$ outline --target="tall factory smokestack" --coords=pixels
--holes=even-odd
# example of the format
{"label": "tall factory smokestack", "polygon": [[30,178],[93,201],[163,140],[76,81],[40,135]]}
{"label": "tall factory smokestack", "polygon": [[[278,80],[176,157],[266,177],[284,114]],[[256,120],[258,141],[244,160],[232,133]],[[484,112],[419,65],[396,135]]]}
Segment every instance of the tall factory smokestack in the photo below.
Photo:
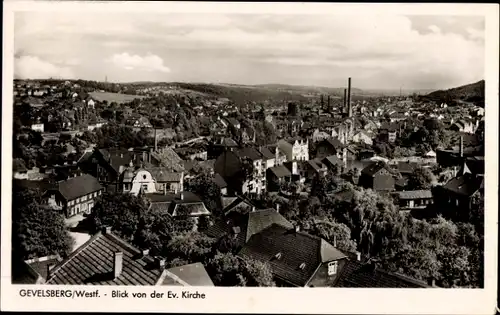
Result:
{"label": "tall factory smokestack", "polygon": [[325,96],[321,95],[321,109],[324,110],[324,97]]}
{"label": "tall factory smokestack", "polygon": [[342,113],[345,113],[347,105],[347,89],[344,89],[343,105],[342,109]]}
{"label": "tall factory smokestack", "polygon": [[351,98],[351,79],[349,76],[348,80],[348,84],[347,99],[348,113],[348,117],[352,117],[352,113]]}
{"label": "tall factory smokestack", "polygon": [[330,111],[331,110],[330,95],[328,95],[327,98],[327,110]]}

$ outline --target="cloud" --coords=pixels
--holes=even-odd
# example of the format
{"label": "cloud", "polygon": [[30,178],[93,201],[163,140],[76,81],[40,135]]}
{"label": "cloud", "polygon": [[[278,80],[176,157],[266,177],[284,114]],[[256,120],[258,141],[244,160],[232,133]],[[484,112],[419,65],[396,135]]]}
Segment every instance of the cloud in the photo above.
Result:
{"label": "cloud", "polygon": [[109,61],[113,63],[116,66],[128,70],[141,70],[151,72],[156,71],[168,73],[170,69],[164,65],[163,59],[156,55],[152,54],[147,54],[146,56],[142,57],[138,55],[131,55],[126,52],[119,54],[115,54],[109,58]]}
{"label": "cloud", "polygon": [[[101,78],[106,74],[124,80],[138,75],[163,80],[161,75],[170,71],[164,60],[182,70],[171,75],[172,81],[195,77],[197,81],[222,81],[239,83],[287,80],[319,85],[343,83],[345,75],[366,79],[363,83],[370,87],[380,84],[399,87],[400,83],[424,85],[428,82],[427,88],[442,88],[479,80],[484,76],[484,18],[455,16],[349,15],[317,15],[201,14],[149,14],[117,13],[113,14],[53,12],[20,14],[15,37],[16,50],[58,64],[55,60],[67,60],[78,57],[82,58],[80,66],[74,69],[79,74]],[[231,71],[222,71],[231,62]],[[109,70],[102,61],[108,61]]]}
{"label": "cloud", "polygon": [[47,61],[43,60],[36,56],[24,55],[25,56],[20,56],[15,59],[15,63],[14,70],[15,77],[23,79],[37,79],[58,78],[67,79],[74,78],[74,75],[72,71],[69,67],[60,67],[54,64]]}

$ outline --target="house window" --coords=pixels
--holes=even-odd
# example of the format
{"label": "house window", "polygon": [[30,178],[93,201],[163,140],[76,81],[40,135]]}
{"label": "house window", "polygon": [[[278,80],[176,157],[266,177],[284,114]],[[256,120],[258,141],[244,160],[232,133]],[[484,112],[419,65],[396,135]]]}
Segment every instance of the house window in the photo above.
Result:
{"label": "house window", "polygon": [[147,184],[143,184],[142,186],[142,190],[145,192],[147,192],[148,188],[148,185]]}
{"label": "house window", "polygon": [[328,265],[328,276],[333,275],[337,273],[338,262],[336,261],[332,262],[331,261]]}

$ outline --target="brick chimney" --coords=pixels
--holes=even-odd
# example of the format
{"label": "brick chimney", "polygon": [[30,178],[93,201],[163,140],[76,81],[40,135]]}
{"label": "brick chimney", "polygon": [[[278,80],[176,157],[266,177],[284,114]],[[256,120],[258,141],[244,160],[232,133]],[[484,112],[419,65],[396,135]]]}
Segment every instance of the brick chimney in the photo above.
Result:
{"label": "brick chimney", "polygon": [[345,112],[346,111],[347,103],[347,89],[344,89],[344,94],[343,101],[342,112]]}
{"label": "brick chimney", "polygon": [[357,261],[360,261],[361,259],[361,253],[357,251],[356,252],[356,257]]}
{"label": "brick chimney", "polygon": [[149,255],[149,249],[143,249],[141,252],[142,257],[144,257],[148,255]]}
{"label": "brick chimney", "polygon": [[113,263],[113,267],[114,279],[118,278],[121,274],[123,269],[123,252],[115,252],[114,255]]}
{"label": "brick chimney", "polygon": [[111,228],[110,226],[106,226],[102,228],[102,234],[107,234],[111,233]]}

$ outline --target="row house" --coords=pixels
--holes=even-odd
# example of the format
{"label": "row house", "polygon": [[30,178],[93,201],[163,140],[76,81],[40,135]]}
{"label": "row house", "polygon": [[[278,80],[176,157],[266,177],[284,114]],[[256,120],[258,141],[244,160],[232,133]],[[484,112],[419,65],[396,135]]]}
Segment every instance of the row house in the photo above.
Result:
{"label": "row house", "polygon": [[431,190],[414,190],[412,191],[401,191],[396,193],[398,204],[401,210],[411,210],[424,209],[429,205],[433,203],[433,196]]}
{"label": "row house", "polygon": [[80,214],[85,213],[89,214],[94,206],[96,198],[101,195],[104,189],[95,177],[84,173],[83,175],[70,178],[64,181],[59,182],[56,187],[45,192],[43,199],[45,204],[46,204],[51,208],[62,213],[67,218]]}
{"label": "row house", "polygon": [[278,141],[278,148],[286,155],[287,161],[305,161],[309,160],[309,143],[308,139],[304,140],[300,138],[291,138],[286,140],[282,139]]}

